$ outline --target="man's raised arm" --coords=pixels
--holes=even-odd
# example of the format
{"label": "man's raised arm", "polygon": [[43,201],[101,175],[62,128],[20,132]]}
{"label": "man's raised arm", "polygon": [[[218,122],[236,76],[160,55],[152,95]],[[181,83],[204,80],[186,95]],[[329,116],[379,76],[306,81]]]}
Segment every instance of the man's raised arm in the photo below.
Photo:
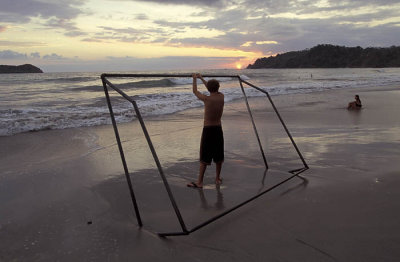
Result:
{"label": "man's raised arm", "polygon": [[197,76],[203,83],[207,88],[207,81],[205,81],[201,74],[197,74]]}
{"label": "man's raised arm", "polygon": [[206,99],[206,96],[201,93],[197,90],[197,79],[198,75],[199,77],[203,82],[208,83],[204,81],[206,80],[203,80],[200,74],[194,74],[196,73],[192,74],[193,80],[193,92],[196,96],[199,99],[203,101]]}

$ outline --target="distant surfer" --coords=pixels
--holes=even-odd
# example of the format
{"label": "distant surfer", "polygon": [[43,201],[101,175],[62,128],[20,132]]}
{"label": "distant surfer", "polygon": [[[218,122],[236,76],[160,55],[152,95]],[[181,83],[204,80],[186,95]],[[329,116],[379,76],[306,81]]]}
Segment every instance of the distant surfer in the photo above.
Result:
{"label": "distant surfer", "polygon": [[362,105],[359,95],[355,95],[355,101],[349,103],[347,109],[361,109]]}
{"label": "distant surfer", "polygon": [[[193,92],[199,100],[201,100],[204,104],[204,123],[201,140],[200,149],[200,164],[199,173],[197,181],[187,184],[188,187],[197,188],[203,188],[203,180],[207,165],[211,165],[211,162],[214,161],[216,165],[216,174],[215,183],[218,185],[222,183],[220,175],[224,158],[224,143],[223,132],[221,122],[221,118],[223,113],[224,101],[224,95],[218,91],[220,86],[218,81],[214,79],[207,81],[206,82],[200,74],[193,74]],[[205,95],[197,90],[197,77],[201,80],[211,95]]]}

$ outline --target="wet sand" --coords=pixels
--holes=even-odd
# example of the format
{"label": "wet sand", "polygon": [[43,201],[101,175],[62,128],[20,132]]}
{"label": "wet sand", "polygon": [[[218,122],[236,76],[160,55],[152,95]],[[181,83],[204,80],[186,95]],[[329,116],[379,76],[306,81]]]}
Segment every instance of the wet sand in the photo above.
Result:
{"label": "wet sand", "polygon": [[[400,116],[399,111],[400,87],[359,89],[335,90],[319,93],[277,96],[273,99],[311,169],[301,175],[303,179],[295,178],[245,206],[188,236],[160,238],[153,232],[179,231],[180,228],[141,130],[137,122],[118,125],[144,226],[138,227],[115,140],[111,126],[33,132],[0,138],[0,261],[301,261],[398,261],[400,240],[400,190]],[[145,120],[161,162],[185,222],[189,229],[279,182],[291,175],[286,171],[303,166],[266,99],[257,98],[250,101],[270,169],[266,172],[252,127],[243,101],[226,105],[223,122],[226,158],[222,174],[225,183],[218,189],[214,184],[214,165],[207,170],[204,190],[187,189],[186,183],[196,178],[198,166],[197,158],[201,129],[202,109],[194,109],[163,117]],[[357,92],[365,107],[360,111],[349,111],[344,108]]]}

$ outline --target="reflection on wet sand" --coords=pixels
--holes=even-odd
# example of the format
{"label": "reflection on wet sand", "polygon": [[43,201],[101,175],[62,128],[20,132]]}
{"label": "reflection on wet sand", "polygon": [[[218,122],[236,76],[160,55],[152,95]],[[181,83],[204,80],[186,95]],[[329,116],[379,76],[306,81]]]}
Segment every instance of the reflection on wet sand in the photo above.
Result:
{"label": "reflection on wet sand", "polygon": [[202,188],[200,188],[197,190],[199,194],[199,196],[201,203],[201,207],[206,210],[213,208],[220,210],[224,209],[225,207],[223,200],[223,195],[221,191],[220,185],[216,185],[216,200],[213,206],[210,206],[209,204]]}

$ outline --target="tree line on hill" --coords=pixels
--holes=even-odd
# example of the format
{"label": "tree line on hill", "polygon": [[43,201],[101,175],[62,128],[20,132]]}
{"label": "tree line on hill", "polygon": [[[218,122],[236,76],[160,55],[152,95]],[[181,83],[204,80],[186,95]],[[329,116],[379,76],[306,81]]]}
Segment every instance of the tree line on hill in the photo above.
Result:
{"label": "tree line on hill", "polygon": [[39,68],[30,64],[26,64],[17,66],[11,65],[0,65],[0,74],[13,73],[43,73],[43,71]]}
{"label": "tree line on hill", "polygon": [[253,64],[249,64],[247,68],[249,69],[268,68],[348,68],[371,68],[394,67],[400,67],[400,46],[393,46],[386,48],[377,48],[373,47],[363,48],[359,46],[355,47],[349,47],[325,44],[321,44],[306,50],[298,51],[293,51],[272,56],[257,59]]}

